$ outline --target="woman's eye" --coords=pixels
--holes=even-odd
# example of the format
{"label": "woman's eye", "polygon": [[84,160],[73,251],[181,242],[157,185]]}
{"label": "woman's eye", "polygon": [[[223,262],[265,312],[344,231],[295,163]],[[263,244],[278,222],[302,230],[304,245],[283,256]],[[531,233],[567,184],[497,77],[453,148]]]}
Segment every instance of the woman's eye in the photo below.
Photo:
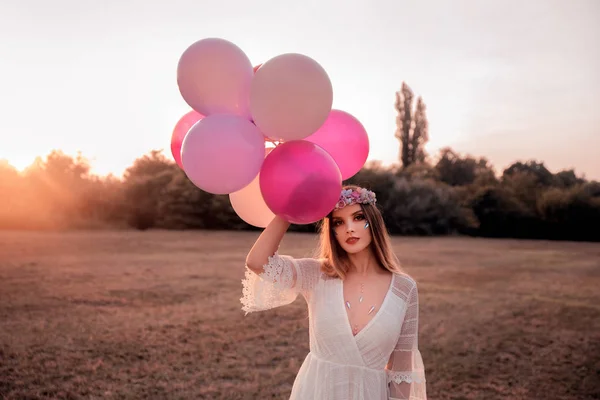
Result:
{"label": "woman's eye", "polygon": [[356,216],[356,220],[363,220],[365,219],[364,215],[361,214]]}
{"label": "woman's eye", "polygon": [[339,226],[341,223],[341,221],[337,220],[338,221],[334,221],[333,224],[334,227]]}

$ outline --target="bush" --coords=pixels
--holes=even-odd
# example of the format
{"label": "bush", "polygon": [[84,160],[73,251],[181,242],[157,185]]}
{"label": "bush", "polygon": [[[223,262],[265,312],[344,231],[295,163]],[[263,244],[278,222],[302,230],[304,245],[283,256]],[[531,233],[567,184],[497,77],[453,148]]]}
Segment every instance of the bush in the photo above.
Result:
{"label": "bush", "polygon": [[469,205],[480,224],[476,234],[486,237],[504,237],[527,238],[540,237],[542,230],[539,219],[530,210],[524,203],[517,198],[511,190],[498,186],[488,186],[480,189],[471,200]]}
{"label": "bush", "polygon": [[397,177],[401,178],[405,178],[409,180],[413,179],[422,180],[427,180],[440,181],[440,174],[438,170],[429,164],[425,163],[415,163],[405,168],[400,169],[397,173]]}
{"label": "bush", "polygon": [[546,223],[547,233],[548,237],[554,239],[559,239],[600,241],[600,197],[594,197],[589,185],[578,185],[567,190],[563,190],[556,188],[552,188],[543,193],[538,203],[538,209],[540,214]]}
{"label": "bush", "polygon": [[[436,166],[423,162],[414,163],[406,168],[395,166],[384,167],[380,162],[369,162],[354,176],[344,182],[367,187],[377,193],[378,205],[382,210],[389,230],[392,234],[435,235],[461,233],[476,236],[600,241],[600,182],[587,182],[570,169],[553,174],[541,163],[535,161],[515,163],[505,170],[501,180],[497,180],[492,168],[485,159],[459,155],[446,148]],[[54,151],[43,161],[40,157],[25,171],[21,173],[0,160],[0,228],[51,229],[122,227],[126,224],[136,229],[258,229],[248,225],[235,214],[227,195],[214,195],[198,189],[174,162],[159,151],[153,151],[136,160],[122,178],[91,176],[88,162],[81,157],[73,158]],[[292,225],[291,231],[316,232],[316,224]]]}
{"label": "bush", "polygon": [[431,180],[420,180],[414,179],[409,181],[405,178],[397,178],[389,191],[387,201],[382,204],[384,216],[390,233],[417,235],[434,235],[454,233],[469,226],[468,211],[462,208],[458,197],[452,188],[447,185],[441,184]]}

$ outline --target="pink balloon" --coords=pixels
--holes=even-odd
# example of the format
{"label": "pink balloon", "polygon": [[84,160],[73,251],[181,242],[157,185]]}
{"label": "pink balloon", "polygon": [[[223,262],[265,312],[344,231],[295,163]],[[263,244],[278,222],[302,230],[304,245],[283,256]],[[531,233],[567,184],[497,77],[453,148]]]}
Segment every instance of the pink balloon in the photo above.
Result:
{"label": "pink balloon", "polygon": [[254,122],[264,135],[277,140],[296,140],[305,138],[316,131],[325,121],[331,109],[333,100],[333,92],[330,80],[325,70],[315,60],[300,54],[291,53],[277,56],[267,61],[257,70],[251,85],[250,100],[250,106]]}
{"label": "pink balloon", "polygon": [[[239,191],[229,194],[230,203],[238,216],[247,223],[256,227],[265,228],[274,217],[274,215],[265,202],[261,192],[259,183],[260,173],[250,184]],[[265,157],[274,149],[270,148],[266,148],[265,153]]]}
{"label": "pink balloon", "polygon": [[201,120],[205,116],[193,110],[182,116],[175,126],[171,138],[171,152],[176,163],[183,169],[183,165],[181,161],[181,149],[183,141],[185,136],[193,125],[197,122]]}
{"label": "pink balloon", "polygon": [[240,116],[224,114],[217,114],[205,117],[190,129],[183,142],[181,156],[185,172],[189,179],[198,187],[207,192],[215,194],[228,194],[239,190],[248,185],[258,174],[264,160],[265,146],[263,136],[253,123]]}
{"label": "pink balloon", "polygon": [[249,106],[249,97],[251,82],[254,75],[252,64],[244,52],[233,43],[219,38],[207,38],[194,43],[185,50],[179,61],[177,69],[177,81],[180,92],[185,101],[195,110],[204,115],[209,115],[223,113],[239,115],[247,119],[251,118]]}
{"label": "pink balloon", "polygon": [[341,171],[342,179],[345,180],[353,176],[362,168],[368,157],[369,151],[369,139],[365,129],[358,119],[346,112],[339,110],[332,110],[324,124],[314,133],[305,139],[318,145],[324,149],[333,157]]}
{"label": "pink balloon", "polygon": [[291,223],[300,224],[307,224],[315,222],[326,216],[333,208],[339,199],[342,185],[341,173],[333,158],[324,150],[316,144],[302,140],[286,142],[277,146],[265,159],[260,174],[260,188],[265,201],[274,214],[279,215]]}

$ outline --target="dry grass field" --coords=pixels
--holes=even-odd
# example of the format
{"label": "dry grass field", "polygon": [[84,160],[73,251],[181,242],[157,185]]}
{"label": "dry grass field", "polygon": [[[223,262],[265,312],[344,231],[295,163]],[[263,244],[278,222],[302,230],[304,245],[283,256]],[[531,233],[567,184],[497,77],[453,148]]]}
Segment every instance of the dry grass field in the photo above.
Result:
{"label": "dry grass field", "polygon": [[[55,233],[29,232],[0,232],[0,399],[287,399],[296,374],[308,350],[307,312],[302,297],[290,306],[244,316],[240,305],[243,258],[259,233],[235,232],[98,232]],[[419,283],[421,304],[420,345],[427,370],[429,399],[440,399],[600,399],[600,244],[456,238],[396,238],[392,240],[405,268]],[[279,252],[296,256],[308,256],[316,240],[314,235],[288,234]]]}

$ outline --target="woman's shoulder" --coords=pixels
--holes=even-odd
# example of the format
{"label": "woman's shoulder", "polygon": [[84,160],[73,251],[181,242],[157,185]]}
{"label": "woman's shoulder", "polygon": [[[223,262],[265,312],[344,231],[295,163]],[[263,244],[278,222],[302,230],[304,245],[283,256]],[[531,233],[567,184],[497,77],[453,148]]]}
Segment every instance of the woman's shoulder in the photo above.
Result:
{"label": "woman's shoulder", "polygon": [[393,290],[396,295],[404,299],[407,299],[409,295],[413,290],[417,288],[417,282],[412,276],[405,272],[393,272]]}
{"label": "woman's shoulder", "polygon": [[320,278],[324,278],[326,267],[326,260],[318,258],[310,257],[304,258],[298,258],[294,260],[296,264],[298,269],[304,274],[318,275]]}
{"label": "woman's shoulder", "polygon": [[393,272],[392,272],[394,276],[396,281],[402,281],[410,284],[414,286],[416,286],[417,285],[417,281],[411,275],[406,272],[402,271],[399,272],[397,271]]}

